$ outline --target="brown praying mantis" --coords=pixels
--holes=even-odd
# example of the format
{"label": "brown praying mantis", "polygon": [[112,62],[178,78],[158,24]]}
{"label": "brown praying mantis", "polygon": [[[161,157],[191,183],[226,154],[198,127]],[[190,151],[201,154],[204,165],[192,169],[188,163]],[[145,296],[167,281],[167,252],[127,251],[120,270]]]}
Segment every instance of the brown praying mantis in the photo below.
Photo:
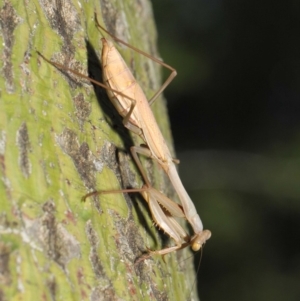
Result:
{"label": "brown praying mantis", "polygon": [[[109,97],[118,112],[123,118],[123,123],[125,127],[137,134],[145,141],[146,146],[135,146],[131,147],[131,152],[146,184],[140,189],[131,189],[116,191],[115,192],[140,192],[148,204],[153,218],[157,225],[166,232],[169,236],[175,240],[176,246],[156,251],[152,251],[149,253],[163,255],[183,248],[189,245],[194,251],[198,251],[206,241],[210,238],[211,234],[210,230],[203,230],[203,225],[194,205],[186,191],[180,179],[175,164],[179,160],[173,159],[162,134],[157,124],[150,106],[170,83],[176,75],[176,70],[170,66],[146,53],[128,44],[112,35],[100,25],[95,14],[95,19],[97,27],[105,32],[115,40],[134,50],[169,69],[171,73],[160,89],[156,92],[152,98],[148,101],[143,91],[135,79],[121,56],[114,46],[112,42],[104,38],[101,39],[103,45],[102,54],[102,62],[104,83],[100,83],[62,65],[48,60],[39,53],[46,61],[57,67],[73,73],[92,82],[97,85],[106,89]],[[167,174],[179,197],[182,207],[152,187],[146,175],[139,158],[138,153],[155,159]],[[191,238],[178,223],[174,217],[187,219],[194,231],[194,234]],[[104,193],[112,193],[108,191],[104,192],[99,191],[87,194],[84,199],[92,195]]]}
{"label": "brown praying mantis", "polygon": [[[141,172],[146,183],[148,182],[142,166],[137,154],[139,153],[149,157],[154,158],[167,174],[172,184],[180,199],[185,217],[191,225],[195,233],[190,242],[192,248],[195,252],[200,249],[203,243],[203,225],[194,205],[186,191],[180,179],[174,163],[178,163],[172,157],[162,134],[157,124],[150,106],[163,91],[173,79],[176,75],[176,70],[158,59],[154,58],[117,38],[113,36],[100,25],[95,14],[96,23],[98,27],[109,35],[115,40],[139,52],[172,71],[165,82],[149,101],[147,99],[143,91],[134,78],[123,59],[111,41],[102,38],[103,49],[102,52],[103,77],[106,85],[112,89],[108,89],[108,96],[123,119],[124,126],[141,136],[146,143],[146,147],[142,146],[135,146],[131,148],[132,154]],[[122,91],[126,97],[115,92],[114,90]]]}

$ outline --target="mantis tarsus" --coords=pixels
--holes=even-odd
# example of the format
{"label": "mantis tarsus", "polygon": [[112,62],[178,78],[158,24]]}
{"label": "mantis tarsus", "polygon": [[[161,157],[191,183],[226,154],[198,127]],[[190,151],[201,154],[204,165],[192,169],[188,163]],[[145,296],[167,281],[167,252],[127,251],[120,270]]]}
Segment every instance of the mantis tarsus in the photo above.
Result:
{"label": "mantis tarsus", "polygon": [[[88,77],[57,63],[51,62],[39,53],[48,62],[57,67],[71,72],[94,83],[106,89],[109,97],[116,109],[123,118],[123,123],[125,127],[142,137],[147,146],[135,146],[131,147],[132,155],[140,170],[146,184],[144,188],[141,189],[141,193],[149,205],[153,218],[160,227],[174,239],[177,245],[174,247],[168,248],[154,252],[154,253],[163,255],[190,245],[194,251],[198,251],[206,240],[210,238],[211,234],[210,230],[203,230],[203,225],[194,205],[186,191],[179,177],[174,163],[178,163],[178,160],[173,159],[152,112],[150,106],[168,85],[176,75],[176,70],[170,66],[142,51],[132,46],[113,36],[99,24],[95,13],[96,25],[115,40],[127,46],[167,68],[171,70],[171,74],[165,82],[149,101],[131,73],[123,59],[111,41],[102,38],[103,49],[102,54],[103,76],[105,84],[93,80]],[[172,201],[152,187],[146,175],[138,156],[139,153],[155,159],[167,174],[177,193],[183,207]],[[186,218],[192,226],[195,234],[190,238],[182,228],[172,216]],[[166,207],[166,203],[170,204],[166,212],[160,206]],[[87,194],[85,197],[98,193],[98,192]]]}

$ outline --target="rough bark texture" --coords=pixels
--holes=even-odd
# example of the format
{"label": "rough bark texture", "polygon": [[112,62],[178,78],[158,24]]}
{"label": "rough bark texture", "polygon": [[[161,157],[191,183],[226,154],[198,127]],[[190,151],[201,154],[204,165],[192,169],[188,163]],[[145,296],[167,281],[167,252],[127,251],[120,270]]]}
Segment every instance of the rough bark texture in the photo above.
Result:
{"label": "rough bark texture", "polygon": [[[134,261],[148,248],[158,249],[171,242],[153,225],[147,208],[139,196],[107,195],[81,202],[81,197],[89,191],[99,189],[105,190],[142,186],[140,176],[128,155],[129,146],[140,142],[123,128],[120,118],[108,100],[105,91],[96,89],[88,83],[60,72],[37,55],[36,50],[40,51],[44,56],[81,72],[87,73],[101,80],[98,58],[101,50],[101,34],[97,31],[93,18],[94,11],[98,13],[99,20],[111,32],[128,42],[156,56],[156,34],[150,2],[143,0],[128,0],[74,1],[68,0],[46,1],[8,1],[2,1],[0,9],[1,41],[1,67],[0,154],[0,195],[0,300],[187,300],[192,298],[191,290],[194,274],[191,254],[187,251],[165,256],[166,265],[159,256],[134,265]],[[160,85],[160,68],[155,63],[124,47],[118,47],[148,96],[152,95]],[[160,169],[150,160],[142,160],[154,185],[172,196],[172,191]],[[170,141],[169,125],[164,101],[160,98],[153,107],[156,116],[165,137]]]}

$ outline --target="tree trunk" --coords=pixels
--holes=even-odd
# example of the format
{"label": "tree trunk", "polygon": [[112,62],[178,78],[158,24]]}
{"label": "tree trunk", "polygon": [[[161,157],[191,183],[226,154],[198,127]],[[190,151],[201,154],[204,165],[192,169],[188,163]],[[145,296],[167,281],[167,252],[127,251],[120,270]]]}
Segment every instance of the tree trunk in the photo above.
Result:
{"label": "tree trunk", "polygon": [[[130,145],[142,143],[137,137],[128,133],[122,124],[121,119],[110,103],[104,90],[97,89],[89,83],[61,72],[37,55],[36,50],[40,51],[45,57],[81,72],[101,79],[98,59],[101,49],[101,33],[96,29],[93,15],[96,10],[100,22],[112,33],[131,44],[157,57],[156,35],[151,6],[147,0],[106,0],[96,1],[47,0],[31,1],[8,1],[2,1],[0,13],[2,60],[1,64],[0,159],[1,180],[0,227],[0,300],[187,300],[192,297],[192,284],[194,277],[193,260],[188,250],[165,256],[165,264],[159,255],[135,265],[135,261],[148,248],[157,249],[173,243],[153,226],[148,208],[138,195],[111,194],[87,199],[85,203],[81,202],[81,197],[91,190],[107,190],[142,186],[141,178],[128,153]],[[148,59],[123,46],[117,46],[148,96],[153,95],[160,85],[160,67]],[[144,159],[143,163],[154,186],[169,195],[173,194],[163,173],[151,159]],[[152,107],[165,137],[170,141],[169,125],[164,101],[160,98]]]}

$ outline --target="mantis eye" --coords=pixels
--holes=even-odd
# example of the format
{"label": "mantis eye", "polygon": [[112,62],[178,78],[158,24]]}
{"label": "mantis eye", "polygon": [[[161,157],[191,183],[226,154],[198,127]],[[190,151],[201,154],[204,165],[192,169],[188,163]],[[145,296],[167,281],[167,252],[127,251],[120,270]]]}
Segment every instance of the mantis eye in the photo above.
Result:
{"label": "mantis eye", "polygon": [[191,246],[192,250],[195,252],[199,251],[201,248],[202,244],[201,244],[198,242],[194,242]]}

